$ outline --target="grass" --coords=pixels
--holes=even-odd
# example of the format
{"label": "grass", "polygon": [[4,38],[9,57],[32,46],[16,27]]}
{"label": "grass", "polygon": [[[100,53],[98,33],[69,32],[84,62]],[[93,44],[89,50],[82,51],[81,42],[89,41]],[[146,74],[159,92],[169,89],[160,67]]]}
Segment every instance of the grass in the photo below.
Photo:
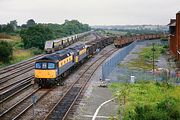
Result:
{"label": "grass", "polygon": [[131,68],[137,68],[138,66],[138,69],[149,70],[151,70],[153,67],[151,62],[147,62],[140,58],[136,59],[128,63],[128,67]]}
{"label": "grass", "polygon": [[[145,81],[141,80],[133,84],[125,83],[111,83],[109,86],[110,90],[112,91],[114,95],[117,99],[119,106],[119,111],[118,109],[119,116],[116,118],[119,118],[120,114],[123,114],[123,120],[152,120],[156,119],[161,120],[171,119],[174,117],[180,119],[180,86],[176,86],[165,83],[157,83],[154,81]],[[119,67],[124,67],[129,69],[132,70],[136,69],[136,71],[143,70],[151,70],[153,66],[152,65],[153,57],[152,46],[150,46],[145,48],[140,52],[134,52],[131,54],[137,54],[138,56],[137,58],[133,59],[129,62],[126,63],[128,64],[119,64]],[[156,45],[155,46],[155,53],[154,57],[156,62],[160,56],[164,53],[166,49],[164,46]],[[125,100],[125,107],[121,106],[124,102]],[[126,74],[122,74],[125,75],[126,77]],[[123,110],[124,107],[124,112]]]}
{"label": "grass", "polygon": [[[112,83],[109,87],[115,96],[119,98],[121,98],[123,97],[118,95],[119,91],[122,91],[125,86],[129,86],[126,88],[128,89],[128,93],[126,93],[126,100],[124,116],[128,116],[129,114],[134,112],[136,106],[141,105],[155,106],[162,101],[167,98],[171,97],[175,99],[177,103],[175,107],[172,109],[178,110],[180,113],[179,109],[180,111],[180,86],[174,86],[161,83],[157,84],[154,82],[141,82],[133,84],[132,84],[118,83]],[[121,103],[121,99],[119,99],[118,102]]]}
{"label": "grass", "polygon": [[126,35],[128,33],[126,32],[119,31],[113,30],[105,30],[107,34],[108,33],[116,35],[121,35],[119,36],[123,35]]}
{"label": "grass", "polygon": [[14,50],[13,55],[13,62],[18,62],[26,59],[34,56],[31,50],[17,49],[18,50]]}
{"label": "grass", "polygon": [[104,31],[100,30],[97,32],[102,35],[106,35],[117,36],[123,36],[127,34],[127,32],[120,31],[114,30],[102,30]]}
{"label": "grass", "polygon": [[12,58],[9,63],[4,63],[0,62],[0,68],[2,68],[12,64],[14,64],[21,61],[25,60],[34,56],[34,55],[42,53],[43,51],[40,50],[35,48],[31,49],[25,49],[23,48],[23,44],[20,37],[18,36],[9,36],[8,35],[9,39],[6,38],[6,39],[1,38],[0,40],[4,40],[10,42],[13,46],[13,53]]}
{"label": "grass", "polygon": [[[136,68],[146,70],[151,70],[153,68],[152,64],[153,66],[152,62],[153,64],[153,57],[152,46],[151,46],[144,48],[141,52],[137,53],[138,52],[133,52],[133,54],[138,54],[139,57],[135,59],[131,60],[131,62],[128,62],[127,65],[129,68]],[[165,48],[164,50],[163,46],[156,45],[155,48],[156,52],[155,50],[154,55],[155,61],[159,58],[161,54],[165,52]],[[156,69],[156,66],[155,67]]]}
{"label": "grass", "polygon": [[18,62],[22,61],[34,56],[33,52],[32,51],[32,50],[27,49],[29,50],[20,49],[16,49],[13,51],[13,55],[12,58],[9,63],[4,63],[0,62],[0,68],[6,67],[6,66],[17,63]]}

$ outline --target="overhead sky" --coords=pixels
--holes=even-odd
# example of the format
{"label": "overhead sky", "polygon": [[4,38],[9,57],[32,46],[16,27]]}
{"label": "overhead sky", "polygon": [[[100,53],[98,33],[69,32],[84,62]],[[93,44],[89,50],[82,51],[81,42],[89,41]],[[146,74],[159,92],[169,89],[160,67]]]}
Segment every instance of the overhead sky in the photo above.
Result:
{"label": "overhead sky", "polygon": [[20,24],[26,23],[27,20],[32,18],[39,23],[59,23],[59,24],[63,23],[65,19],[71,20],[72,19],[76,19],[84,23],[87,23],[91,25],[119,25],[132,24],[130,25],[136,24],[140,25],[141,24],[157,24],[166,25],[169,21],[170,18],[175,18],[175,14],[180,10],[180,0],[0,0],[0,25],[8,22],[11,20],[17,20],[19,25]]}

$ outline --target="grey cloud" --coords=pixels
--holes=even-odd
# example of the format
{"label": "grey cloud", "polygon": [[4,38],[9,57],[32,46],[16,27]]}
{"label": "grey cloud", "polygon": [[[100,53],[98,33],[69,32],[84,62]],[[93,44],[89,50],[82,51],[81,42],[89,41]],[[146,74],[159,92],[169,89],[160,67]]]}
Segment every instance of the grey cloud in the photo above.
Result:
{"label": "grey cloud", "polygon": [[180,10],[179,8],[180,4],[180,0],[122,0],[0,0],[0,17],[1,15],[0,23],[6,23],[11,20],[16,19],[20,24],[25,23],[28,19],[32,18],[39,22],[43,22],[62,23],[66,19],[77,19],[84,23],[87,23],[91,25],[99,25],[103,24],[104,25],[127,24],[167,24],[170,18],[175,17],[175,13]]}

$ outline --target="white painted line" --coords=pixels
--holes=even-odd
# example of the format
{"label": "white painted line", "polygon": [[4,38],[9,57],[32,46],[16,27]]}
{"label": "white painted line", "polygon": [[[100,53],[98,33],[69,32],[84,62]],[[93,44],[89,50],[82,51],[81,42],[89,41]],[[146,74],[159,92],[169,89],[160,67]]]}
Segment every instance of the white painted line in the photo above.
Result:
{"label": "white painted line", "polygon": [[[96,118],[101,118],[108,119],[110,117],[108,116],[96,116]],[[92,118],[94,116],[90,115],[80,115],[83,117]]]}
{"label": "white painted line", "polygon": [[96,111],[93,116],[92,120],[95,120],[98,113],[102,106],[108,103],[109,102],[110,102],[116,98],[112,98],[114,99],[111,99],[107,101],[106,101],[99,106],[96,110]]}

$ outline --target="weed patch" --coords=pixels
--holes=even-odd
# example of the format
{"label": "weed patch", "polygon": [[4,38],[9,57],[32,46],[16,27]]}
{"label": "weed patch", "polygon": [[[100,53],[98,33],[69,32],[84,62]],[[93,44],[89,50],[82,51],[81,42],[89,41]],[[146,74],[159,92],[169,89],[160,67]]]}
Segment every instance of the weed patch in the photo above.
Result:
{"label": "weed patch", "polygon": [[[145,81],[145,82],[142,81],[134,84],[120,83],[112,83],[109,87],[113,93],[117,98],[121,98],[122,99],[118,99],[119,106],[123,105],[122,104],[122,100],[124,97],[126,102],[125,105],[125,110],[123,114],[123,119],[126,120],[132,119],[135,120],[143,120],[160,119],[164,118],[165,119],[180,119],[180,92],[177,92],[180,90],[180,86],[177,86],[169,85],[162,83],[150,82]],[[118,94],[126,85],[128,90],[128,94],[125,94],[125,97],[121,95],[121,96]]]}

